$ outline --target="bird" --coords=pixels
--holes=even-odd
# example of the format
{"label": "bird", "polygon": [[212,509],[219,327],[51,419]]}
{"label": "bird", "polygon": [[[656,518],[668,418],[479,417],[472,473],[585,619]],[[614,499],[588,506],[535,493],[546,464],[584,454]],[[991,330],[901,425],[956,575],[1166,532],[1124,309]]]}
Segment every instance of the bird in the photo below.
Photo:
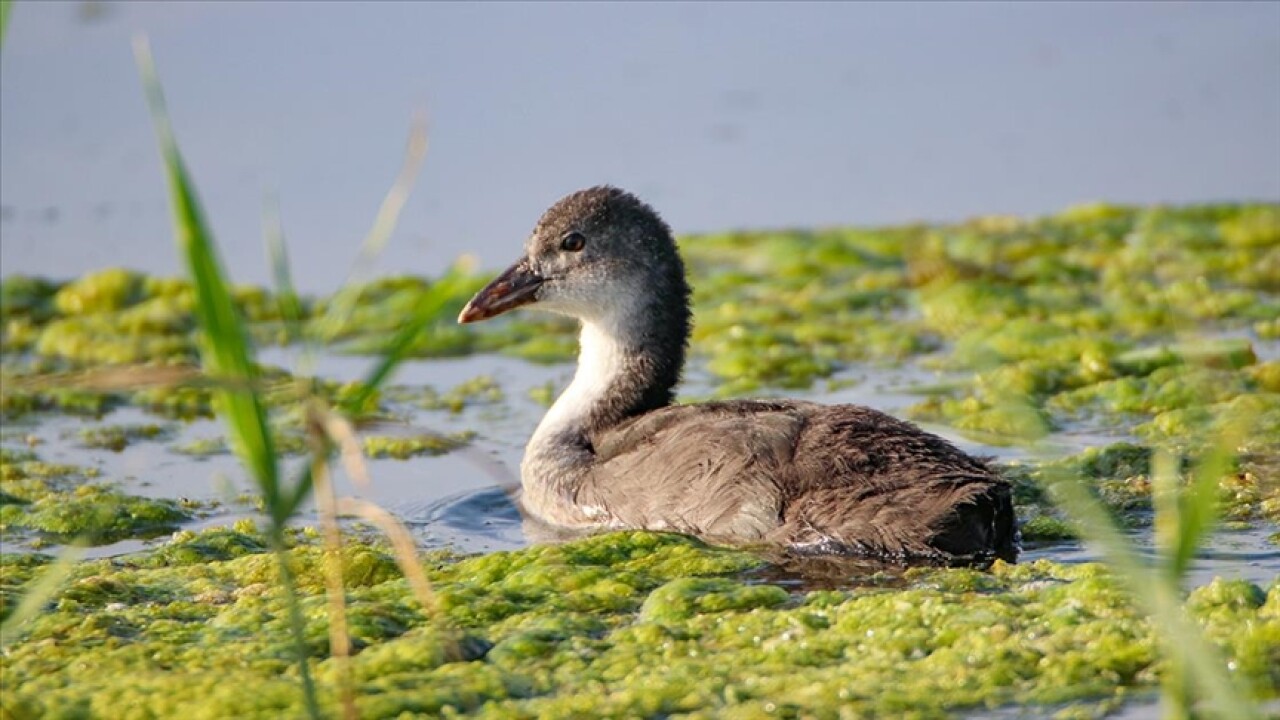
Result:
{"label": "bird", "polygon": [[528,442],[521,465],[521,507],[539,522],[568,531],[645,530],[679,533],[722,544],[779,548],[798,556],[861,556],[908,561],[1016,560],[1018,541],[1011,487],[985,459],[971,456],[937,435],[870,407],[786,399],[735,399],[677,405],[674,394],[685,363],[693,317],[685,268],[670,227],[652,207],[624,189],[602,185],[570,193],[546,210],[525,242],[523,256],[474,295],[460,312],[458,323],[474,323],[520,308],[544,310],[580,321],[579,354],[574,378],[547,411]]}

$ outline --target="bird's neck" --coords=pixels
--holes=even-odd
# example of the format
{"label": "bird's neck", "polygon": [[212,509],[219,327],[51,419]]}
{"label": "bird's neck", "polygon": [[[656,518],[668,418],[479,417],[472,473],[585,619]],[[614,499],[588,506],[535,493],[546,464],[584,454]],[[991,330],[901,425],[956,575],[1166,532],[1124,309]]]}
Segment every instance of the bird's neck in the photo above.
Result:
{"label": "bird's neck", "polygon": [[627,419],[667,405],[672,402],[684,360],[688,323],[675,318],[648,316],[645,321],[629,324],[584,320],[580,333],[578,367],[572,382],[557,399],[540,424],[535,436],[574,434],[584,438],[609,429]]}
{"label": "bird's neck", "polygon": [[[622,422],[671,403],[683,364],[689,327],[689,312],[683,306],[678,313],[657,308],[630,314],[631,322],[610,322],[606,319],[582,321],[578,367],[573,380],[549,409],[527,446],[521,473],[527,500],[541,516],[549,516],[552,505],[572,504],[575,491],[595,461],[595,438]],[[548,518],[569,525],[587,521],[582,518]],[[585,510],[590,518],[589,508],[573,508],[571,515]]]}

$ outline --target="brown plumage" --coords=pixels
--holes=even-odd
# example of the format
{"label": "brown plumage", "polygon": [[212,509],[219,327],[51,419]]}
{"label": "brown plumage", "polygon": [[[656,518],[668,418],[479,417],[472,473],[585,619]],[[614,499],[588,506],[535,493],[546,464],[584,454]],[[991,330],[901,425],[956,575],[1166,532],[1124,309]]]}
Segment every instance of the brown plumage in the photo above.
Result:
{"label": "brown plumage", "polygon": [[461,313],[461,323],[483,319],[525,304],[577,317],[583,324],[578,374],[535,431],[522,465],[523,506],[540,520],[564,528],[641,528],[682,532],[721,542],[774,544],[802,553],[933,559],[1016,557],[1016,532],[1009,486],[985,462],[912,425],[869,408],[794,401],[753,400],[670,405],[683,363],[690,324],[689,295],[683,268],[669,229],[652,209],[624,191],[601,186],[569,195],[546,212],[526,244],[526,255],[475,297]]}

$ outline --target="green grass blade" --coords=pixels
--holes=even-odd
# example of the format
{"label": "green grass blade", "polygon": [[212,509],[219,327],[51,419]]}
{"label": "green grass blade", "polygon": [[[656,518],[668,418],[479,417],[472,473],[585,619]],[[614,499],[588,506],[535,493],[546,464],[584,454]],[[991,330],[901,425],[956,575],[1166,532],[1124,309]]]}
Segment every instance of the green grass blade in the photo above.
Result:
{"label": "green grass blade", "polygon": [[289,517],[278,515],[279,487],[277,465],[265,407],[252,389],[258,376],[244,323],[229,291],[210,232],[174,139],[162,93],[149,52],[143,41],[137,44],[138,62],[148,102],[156,128],[162,158],[169,184],[177,238],[182,256],[195,287],[197,301],[195,309],[201,332],[200,354],[208,374],[233,384],[215,392],[235,450],[261,490],[275,521],[282,524]]}
{"label": "green grass blade", "polygon": [[1058,470],[1047,474],[1044,480],[1056,503],[1072,517],[1083,536],[1101,549],[1118,580],[1123,583],[1157,628],[1166,653],[1189,672],[1191,679],[1216,716],[1238,720],[1249,720],[1262,717],[1259,711],[1247,698],[1247,694],[1233,682],[1220,655],[1183,611],[1180,592],[1163,574],[1144,565],[1110,515],[1105,506],[1090,493],[1082,479],[1065,471]]}
{"label": "green grass blade", "polygon": [[411,319],[399,331],[377,365],[365,376],[362,388],[347,399],[348,408],[359,408],[378,390],[407,355],[414,341],[426,326],[439,318],[446,305],[464,289],[469,281],[468,274],[456,266],[434,283],[420,303]]}
{"label": "green grass blade", "polygon": [[1190,483],[1184,489],[1179,499],[1177,514],[1179,531],[1174,539],[1167,559],[1170,575],[1176,582],[1184,576],[1204,538],[1216,522],[1218,506],[1217,489],[1219,480],[1231,467],[1233,454],[1219,447],[1209,452],[1197,466]]}
{"label": "green grass blade", "polygon": [[38,614],[45,604],[59,589],[70,575],[76,564],[84,556],[84,547],[76,545],[68,545],[59,555],[30,586],[23,595],[16,608],[0,625],[0,648],[6,647],[17,636],[17,628]]}
{"label": "green grass blade", "polygon": [[210,232],[173,137],[162,92],[145,37],[135,41],[135,53],[155,126],[170,189],[178,243],[196,292],[196,315],[201,331],[200,354],[207,373],[229,384],[215,391],[215,401],[228,429],[233,448],[262,492],[272,522],[270,537],[277,557],[288,606],[305,703],[309,716],[317,720],[322,717],[308,664],[303,619],[286,552],[283,529],[292,512],[285,511],[280,492],[277,464],[265,407],[254,390],[258,374],[244,323],[229,291]]}
{"label": "green grass blade", "polygon": [[2,48],[9,23],[10,16],[14,4],[13,0],[0,0],[0,48]]}
{"label": "green grass blade", "polygon": [[1176,555],[1183,533],[1183,521],[1184,489],[1181,476],[1181,458],[1163,450],[1157,450],[1152,456],[1150,464],[1151,492],[1152,506],[1154,513],[1153,529],[1155,542],[1169,580],[1180,586],[1182,573],[1175,569],[1176,565],[1171,559]]}
{"label": "green grass blade", "polygon": [[1223,429],[1215,444],[1201,459],[1196,468],[1191,482],[1180,499],[1178,511],[1180,530],[1169,557],[1170,571],[1176,579],[1185,574],[1203,538],[1213,527],[1217,519],[1218,507],[1217,491],[1219,480],[1232,470],[1237,448],[1257,418],[1255,411],[1244,410],[1220,417]]}
{"label": "green grass blade", "polygon": [[361,293],[365,276],[385,247],[398,222],[401,213],[423,164],[428,146],[428,140],[425,113],[418,112],[413,119],[402,167],[377,212],[373,224],[361,245],[347,280],[331,300],[325,313],[315,324],[317,336],[324,342],[332,341],[351,316]]}
{"label": "green grass blade", "polygon": [[288,340],[291,344],[299,342],[302,338],[303,311],[300,300],[292,280],[287,248],[280,217],[278,200],[273,196],[269,196],[264,202],[264,241],[272,270],[277,297]]}
{"label": "green grass blade", "polygon": [[[415,340],[425,327],[439,319],[447,304],[468,286],[469,274],[463,267],[455,266],[432,286],[420,302],[413,315],[401,328],[377,363],[365,377],[360,389],[345,398],[339,409],[348,414],[356,414],[391,376],[394,371],[407,356]],[[303,468],[290,490],[284,504],[290,512],[296,512],[310,492],[312,479],[309,468]]]}
{"label": "green grass blade", "polygon": [[323,716],[320,711],[314,683],[311,676],[307,659],[305,621],[297,593],[297,583],[290,563],[282,528],[275,527],[270,534],[270,544],[277,561],[280,581],[287,599],[287,609],[296,652],[304,698],[308,713],[312,720],[320,720]]}

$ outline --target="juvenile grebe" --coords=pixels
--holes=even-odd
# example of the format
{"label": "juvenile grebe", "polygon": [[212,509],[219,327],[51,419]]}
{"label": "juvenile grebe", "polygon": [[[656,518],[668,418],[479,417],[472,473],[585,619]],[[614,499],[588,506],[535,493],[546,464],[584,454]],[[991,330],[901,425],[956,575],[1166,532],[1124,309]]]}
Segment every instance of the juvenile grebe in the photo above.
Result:
{"label": "juvenile grebe", "polygon": [[459,322],[470,324],[524,305],[577,318],[581,323],[579,366],[573,380],[543,418],[527,446],[521,469],[524,508],[541,521],[565,528],[627,528],[675,531],[722,542],[777,544],[795,551],[938,559],[1016,556],[1016,533],[1010,486],[983,461],[910,424],[869,408],[786,400],[739,400],[673,406],[674,391],[684,363],[691,322],[690,292],[671,230],[652,208],[617,187],[595,187],[566,196],[543,214],[526,243],[524,256],[477,294],[460,313]]}

